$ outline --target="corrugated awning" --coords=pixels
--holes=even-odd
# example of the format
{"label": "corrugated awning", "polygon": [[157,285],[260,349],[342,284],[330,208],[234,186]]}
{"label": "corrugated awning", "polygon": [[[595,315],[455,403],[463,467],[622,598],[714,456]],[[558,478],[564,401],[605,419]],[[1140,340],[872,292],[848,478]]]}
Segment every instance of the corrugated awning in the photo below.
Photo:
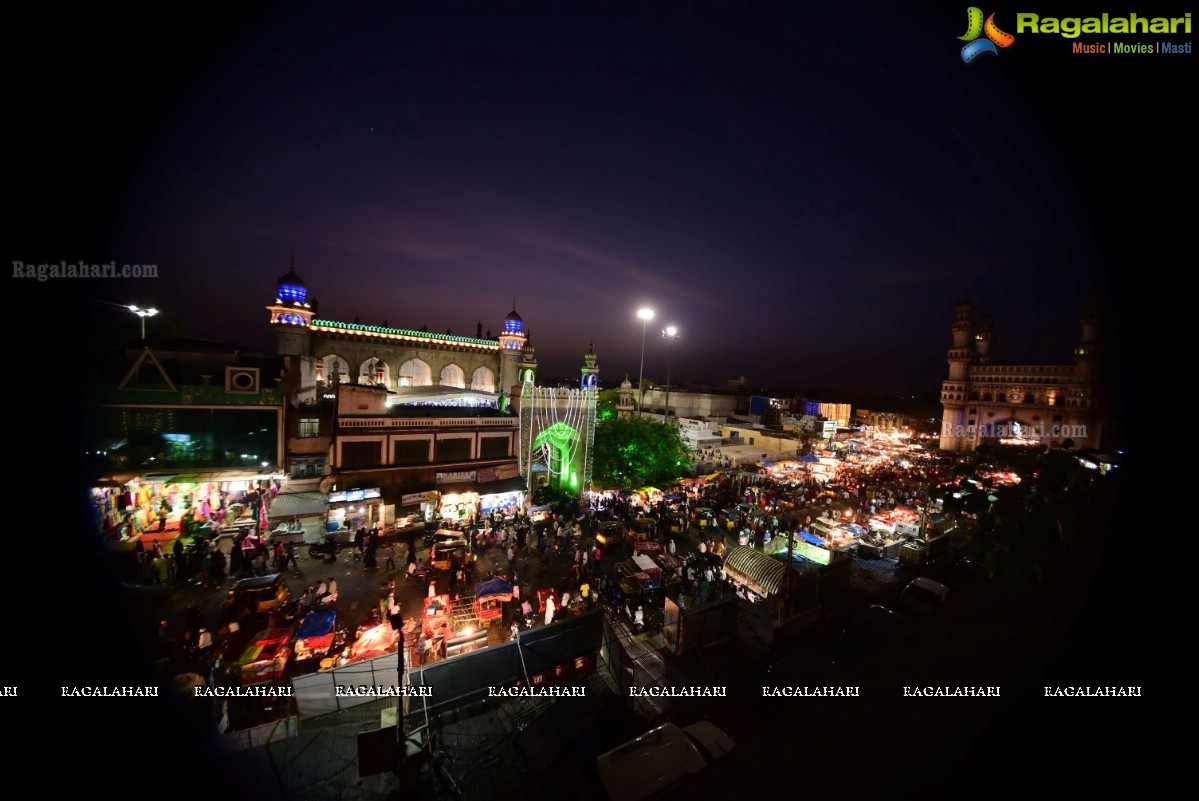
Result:
{"label": "corrugated awning", "polygon": [[296,493],[281,493],[272,500],[269,510],[269,515],[273,518],[283,518],[309,516],[325,514],[328,507],[326,494],[318,492],[300,492]]}
{"label": "corrugated awning", "polygon": [[775,595],[779,593],[786,573],[786,566],[753,548],[740,546],[733,549],[726,554],[724,566],[726,573],[736,582],[744,584],[756,593],[765,596]]}

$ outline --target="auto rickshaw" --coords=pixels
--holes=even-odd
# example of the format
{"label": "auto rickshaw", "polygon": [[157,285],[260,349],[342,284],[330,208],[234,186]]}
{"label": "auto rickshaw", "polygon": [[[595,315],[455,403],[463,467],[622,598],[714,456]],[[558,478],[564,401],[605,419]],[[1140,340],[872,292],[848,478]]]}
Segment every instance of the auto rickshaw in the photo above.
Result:
{"label": "auto rickshaw", "polygon": [[687,529],[687,519],[683,514],[671,514],[668,518],[669,532],[679,534],[684,533]]}
{"label": "auto rickshaw", "polygon": [[226,613],[239,613],[243,610],[250,614],[263,613],[282,608],[290,598],[285,576],[281,572],[264,576],[247,578],[240,581],[228,593],[225,605]]}
{"label": "auto rickshaw", "polygon": [[657,524],[655,520],[651,518],[638,518],[632,524],[629,531],[629,536],[634,540],[641,541],[654,538]]}
{"label": "auto rickshaw", "polygon": [[695,510],[695,519],[698,526],[703,527],[716,526],[716,516],[712,508],[706,507],[700,507]]}
{"label": "auto rickshaw", "polygon": [[599,524],[595,539],[605,546],[609,546],[619,542],[623,539],[623,525],[618,521],[604,521]]}

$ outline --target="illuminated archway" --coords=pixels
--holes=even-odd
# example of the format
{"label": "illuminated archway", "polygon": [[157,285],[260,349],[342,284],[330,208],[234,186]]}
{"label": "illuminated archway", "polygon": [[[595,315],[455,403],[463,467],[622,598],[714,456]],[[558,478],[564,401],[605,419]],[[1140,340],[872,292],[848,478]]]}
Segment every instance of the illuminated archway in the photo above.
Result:
{"label": "illuminated archway", "polygon": [[558,488],[578,493],[580,487],[578,473],[574,466],[574,458],[577,453],[581,439],[579,431],[564,423],[558,422],[540,432],[534,440],[534,446],[546,465],[550,483]]}

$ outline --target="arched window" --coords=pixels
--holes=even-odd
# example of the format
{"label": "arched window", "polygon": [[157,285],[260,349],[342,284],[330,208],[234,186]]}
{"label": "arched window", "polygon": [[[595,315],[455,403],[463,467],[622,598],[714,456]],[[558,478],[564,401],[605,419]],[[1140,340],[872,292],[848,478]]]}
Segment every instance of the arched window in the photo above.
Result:
{"label": "arched window", "polygon": [[494,372],[488,367],[484,366],[475,369],[472,373],[470,389],[479,391],[492,392],[496,392],[496,381]]}
{"label": "arched window", "polygon": [[378,385],[389,386],[391,381],[390,369],[386,362],[377,357],[372,357],[361,364],[359,370],[359,383],[369,385]]}
{"label": "arched window", "polygon": [[451,364],[442,369],[439,378],[439,384],[443,386],[447,386],[459,388],[465,388],[465,377],[462,368],[455,364]]}
{"label": "arched window", "polygon": [[351,378],[348,361],[334,354],[330,354],[320,359],[317,370],[318,374],[318,380],[327,382],[331,382],[334,372],[336,372],[339,383],[349,383]]}
{"label": "arched window", "polygon": [[411,359],[400,365],[399,372],[399,387],[420,386],[432,386],[431,369],[427,363],[419,359]]}

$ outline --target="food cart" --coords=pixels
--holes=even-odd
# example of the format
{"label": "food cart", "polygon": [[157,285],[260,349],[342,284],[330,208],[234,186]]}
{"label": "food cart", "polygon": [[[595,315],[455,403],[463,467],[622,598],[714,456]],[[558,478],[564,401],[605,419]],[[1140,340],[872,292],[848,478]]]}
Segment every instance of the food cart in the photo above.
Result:
{"label": "food cart", "polygon": [[475,614],[481,624],[485,626],[496,620],[502,621],[503,615],[503,603],[512,601],[512,584],[500,578],[494,578],[478,584],[475,589],[474,604]]}
{"label": "food cart", "polygon": [[333,649],[336,632],[336,612],[332,610],[319,610],[310,612],[305,616],[296,633],[294,648],[296,661],[314,658],[323,658]]}
{"label": "food cart", "polygon": [[293,653],[291,645],[293,628],[269,629],[258,633],[239,659],[240,681],[241,685],[253,685],[274,682],[282,678],[287,664]]}
{"label": "food cart", "polygon": [[632,557],[622,562],[617,565],[617,581],[623,592],[628,596],[652,592],[661,588],[662,570],[649,555],[641,554],[636,554]]}

